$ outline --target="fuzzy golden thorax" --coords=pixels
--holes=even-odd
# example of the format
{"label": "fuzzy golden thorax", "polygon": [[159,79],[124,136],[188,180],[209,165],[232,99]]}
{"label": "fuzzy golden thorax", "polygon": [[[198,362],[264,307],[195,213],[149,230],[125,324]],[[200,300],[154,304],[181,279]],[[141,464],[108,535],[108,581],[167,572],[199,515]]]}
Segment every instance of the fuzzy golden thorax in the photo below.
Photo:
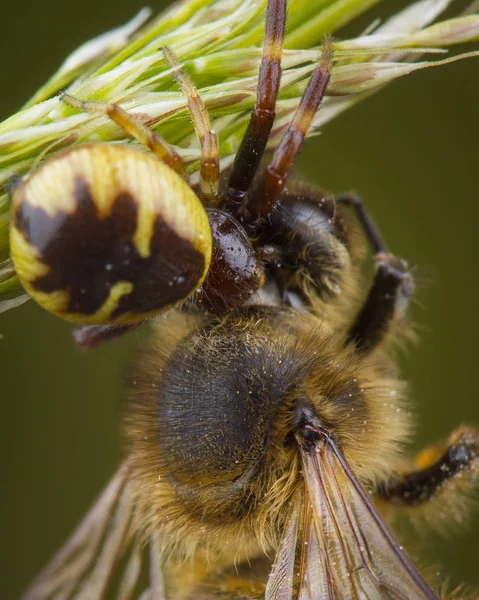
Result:
{"label": "fuzzy golden thorax", "polygon": [[164,553],[187,555],[199,547],[212,554],[231,553],[239,557],[276,546],[292,495],[302,480],[298,449],[292,432],[296,406],[306,399],[311,403],[321,422],[335,438],[359,479],[367,485],[387,475],[408,433],[408,421],[402,403],[402,386],[396,379],[393,366],[386,356],[377,353],[364,360],[355,356],[326,324],[318,325],[315,317],[273,309],[251,309],[244,314],[217,320],[174,313],[159,321],[151,341],[139,360],[140,368],[131,380],[125,423],[139,521],[146,537],[157,531],[164,541]]}

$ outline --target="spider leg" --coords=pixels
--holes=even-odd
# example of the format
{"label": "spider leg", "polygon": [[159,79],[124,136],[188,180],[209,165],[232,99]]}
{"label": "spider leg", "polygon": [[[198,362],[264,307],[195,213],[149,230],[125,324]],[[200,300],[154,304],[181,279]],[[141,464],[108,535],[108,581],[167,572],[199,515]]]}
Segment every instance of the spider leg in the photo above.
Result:
{"label": "spider leg", "polygon": [[86,350],[97,348],[99,346],[103,343],[120,337],[140,327],[145,321],[141,321],[136,323],[121,325],[88,325],[77,328],[73,332],[73,339],[75,344],[79,349]]}
{"label": "spider leg", "polygon": [[173,74],[181,90],[188,100],[188,107],[196,133],[200,142],[201,150],[200,186],[203,198],[208,206],[215,206],[217,202],[218,186],[220,173],[219,168],[219,153],[218,136],[212,128],[209,116],[205,105],[192,81],[184,69],[182,69],[175,54],[169,47],[165,46],[163,50],[164,57],[168,65],[174,69]]}
{"label": "spider leg", "polygon": [[400,259],[389,253],[375,225],[360,199],[354,195],[350,194],[337,197],[336,201],[341,204],[352,207],[355,211],[356,215],[375,254],[376,272],[372,286],[361,310],[348,334],[347,343],[353,343],[358,352],[367,352],[373,350],[384,338],[393,325],[404,316],[414,289],[414,281],[408,265],[404,260]]}
{"label": "spider leg", "polygon": [[98,113],[102,113],[106,115],[130,135],[142,144],[149,148],[158,158],[169,166],[179,174],[183,175],[185,170],[183,161],[179,154],[165,141],[140,120],[139,117],[127,112],[118,105],[113,103],[88,101],[82,101],[64,92],[60,97],[61,100],[73,108],[87,112]]}
{"label": "spider leg", "polygon": [[235,209],[240,209],[243,205],[246,194],[255,176],[266,148],[267,143],[275,117],[275,107],[280,85],[281,73],[281,61],[284,42],[287,0],[268,0],[262,62],[260,67],[256,101],[247,130],[237,153],[224,193],[224,201]]}
{"label": "spider leg", "polygon": [[313,72],[294,116],[262,177],[256,190],[251,194],[247,204],[244,219],[253,231],[257,228],[259,221],[271,211],[285,185],[289,170],[294,163],[302,148],[307,133],[314,117],[324,97],[330,79],[333,56],[333,48],[330,38],[326,38],[323,45],[322,57],[320,63]]}
{"label": "spider leg", "polygon": [[467,428],[460,428],[451,434],[446,444],[439,444],[426,448],[417,455],[414,461],[414,466],[409,470],[393,476],[379,487],[376,493],[379,498],[396,505],[410,507],[425,504],[444,491],[453,488],[463,487],[476,481],[479,468],[479,436],[475,430]]}

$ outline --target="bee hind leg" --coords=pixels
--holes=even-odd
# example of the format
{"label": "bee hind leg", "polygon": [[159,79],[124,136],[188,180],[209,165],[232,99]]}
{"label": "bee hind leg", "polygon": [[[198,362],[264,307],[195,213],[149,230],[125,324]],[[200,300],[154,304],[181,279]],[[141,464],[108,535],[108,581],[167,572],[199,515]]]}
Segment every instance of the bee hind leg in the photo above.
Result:
{"label": "bee hind leg", "polygon": [[353,208],[374,253],[376,268],[375,278],[362,308],[348,333],[346,343],[354,345],[356,352],[367,352],[372,350],[380,344],[394,325],[402,320],[405,315],[410,299],[414,291],[414,281],[408,265],[405,261],[389,253],[375,225],[358,197],[354,195],[342,195],[336,198],[337,202]]}
{"label": "bee hind leg", "polygon": [[[406,507],[421,507],[436,499],[440,499],[441,506],[450,514],[453,510],[455,496],[460,509],[462,507],[464,494],[470,491],[479,478],[479,434],[472,428],[461,427],[454,431],[445,443],[440,443],[426,448],[417,455],[410,470],[394,475],[380,485],[376,492],[378,498],[394,505]],[[444,501],[444,494],[448,494],[448,501]],[[461,519],[463,513],[456,515]],[[434,510],[427,513],[432,514]]]}

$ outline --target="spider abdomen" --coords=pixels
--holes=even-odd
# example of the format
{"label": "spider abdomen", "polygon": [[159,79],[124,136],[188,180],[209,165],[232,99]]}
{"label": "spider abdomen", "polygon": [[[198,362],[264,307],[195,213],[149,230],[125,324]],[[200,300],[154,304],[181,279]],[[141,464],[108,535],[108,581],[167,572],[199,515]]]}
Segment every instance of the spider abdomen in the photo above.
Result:
{"label": "spider abdomen", "polygon": [[209,268],[212,242],[208,219],[200,201],[185,181],[166,165],[151,156],[123,145],[91,144],[73,148],[47,161],[14,191],[13,198],[11,241],[12,257],[19,277],[27,291],[46,309],[69,320],[84,323],[121,323],[136,322],[177,304],[192,294],[202,282]]}

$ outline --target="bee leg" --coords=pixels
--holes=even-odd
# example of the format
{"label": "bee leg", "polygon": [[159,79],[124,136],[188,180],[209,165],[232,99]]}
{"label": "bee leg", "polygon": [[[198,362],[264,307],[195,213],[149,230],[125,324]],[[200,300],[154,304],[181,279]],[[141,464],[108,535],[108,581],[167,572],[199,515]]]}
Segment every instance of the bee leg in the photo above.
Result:
{"label": "bee leg", "polygon": [[355,212],[357,217],[372,248],[374,254],[382,254],[387,253],[387,248],[375,224],[366,209],[360,197],[355,194],[350,193],[348,194],[341,194],[335,197],[336,202],[352,208]]}
{"label": "bee leg", "polygon": [[80,349],[87,350],[96,348],[105,342],[115,339],[140,327],[145,322],[141,321],[136,323],[121,325],[90,325],[77,328],[73,332],[73,337],[75,345]]}
{"label": "bee leg", "polygon": [[242,209],[249,188],[255,177],[265,150],[275,117],[275,107],[280,85],[281,73],[281,63],[284,41],[287,7],[287,0],[268,0],[262,60],[259,75],[256,104],[253,109],[248,127],[235,158],[224,193],[224,202],[234,209]]}
{"label": "bee leg", "polygon": [[[412,507],[425,504],[435,497],[448,491],[456,492],[468,488],[476,481],[479,474],[479,435],[474,429],[462,427],[452,433],[446,443],[439,444],[426,448],[416,456],[412,470],[395,475],[381,485],[376,491],[378,497],[395,505]],[[443,503],[451,508],[450,502]]]}
{"label": "bee leg", "polygon": [[118,105],[113,103],[104,102],[82,101],[66,93],[60,95],[60,100],[73,108],[87,112],[98,113],[102,113],[106,115],[130,135],[148,148],[163,162],[169,166],[179,174],[183,175],[185,170],[183,161],[179,154],[165,141],[161,137],[155,133],[137,116],[127,112]]}
{"label": "bee leg", "polygon": [[375,255],[376,267],[376,272],[372,287],[361,310],[348,334],[347,343],[353,343],[357,352],[370,352],[379,345],[393,325],[404,317],[411,297],[414,290],[414,281],[405,261],[387,253]]}
{"label": "bee leg", "polygon": [[176,56],[170,48],[165,46],[163,50],[164,57],[168,65],[174,69],[173,75],[188,102],[188,107],[193,124],[201,146],[200,188],[205,204],[212,207],[217,205],[218,186],[220,174],[219,163],[219,147],[218,136],[212,128],[207,109],[196,88],[187,73],[182,69]]}
{"label": "bee leg", "polygon": [[354,209],[375,254],[376,270],[374,281],[363,306],[348,334],[347,344],[352,343],[358,352],[367,352],[373,350],[384,338],[394,323],[403,318],[414,290],[414,281],[407,262],[389,253],[375,225],[358,197],[354,195],[345,195],[337,197],[337,202],[350,206]]}

